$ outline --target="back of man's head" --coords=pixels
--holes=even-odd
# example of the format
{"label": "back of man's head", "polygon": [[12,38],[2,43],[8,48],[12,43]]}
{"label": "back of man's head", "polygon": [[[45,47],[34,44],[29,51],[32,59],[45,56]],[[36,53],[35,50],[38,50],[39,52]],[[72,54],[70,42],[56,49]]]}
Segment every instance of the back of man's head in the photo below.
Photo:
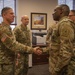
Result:
{"label": "back of man's head", "polygon": [[61,9],[64,16],[68,16],[70,11],[69,6],[65,4],[60,4],[62,5],[59,5],[60,10]]}

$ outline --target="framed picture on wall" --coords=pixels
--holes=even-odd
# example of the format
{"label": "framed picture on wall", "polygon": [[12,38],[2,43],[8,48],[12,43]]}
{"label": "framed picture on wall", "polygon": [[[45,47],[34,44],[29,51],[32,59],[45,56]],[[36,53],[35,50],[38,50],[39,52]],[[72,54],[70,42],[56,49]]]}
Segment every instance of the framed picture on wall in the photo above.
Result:
{"label": "framed picture on wall", "polygon": [[43,30],[47,29],[47,13],[31,13],[31,29],[34,30]]}

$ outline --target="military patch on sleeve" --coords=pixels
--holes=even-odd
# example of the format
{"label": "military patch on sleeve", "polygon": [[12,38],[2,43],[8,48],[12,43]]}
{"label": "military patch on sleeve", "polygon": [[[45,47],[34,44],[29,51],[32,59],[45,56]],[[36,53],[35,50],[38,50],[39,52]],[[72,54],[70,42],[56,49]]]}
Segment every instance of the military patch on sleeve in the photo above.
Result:
{"label": "military patch on sleeve", "polygon": [[64,36],[68,36],[69,33],[70,32],[65,29],[62,29],[61,35],[62,34]]}
{"label": "military patch on sleeve", "polygon": [[3,41],[4,43],[7,38],[6,34],[5,36],[4,34],[1,39],[2,43]]}
{"label": "military patch on sleeve", "polygon": [[60,31],[62,36],[64,36],[68,37],[70,34],[72,30],[70,23],[71,22],[63,22],[60,27]]}

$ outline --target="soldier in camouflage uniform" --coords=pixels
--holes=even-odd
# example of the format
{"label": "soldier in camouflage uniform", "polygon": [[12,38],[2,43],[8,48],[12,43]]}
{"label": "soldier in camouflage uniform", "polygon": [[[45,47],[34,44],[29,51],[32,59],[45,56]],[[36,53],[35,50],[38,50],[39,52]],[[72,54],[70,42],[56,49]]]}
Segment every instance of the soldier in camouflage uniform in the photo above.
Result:
{"label": "soldier in camouflage uniform", "polygon": [[[29,22],[29,19],[27,15],[23,15],[25,16],[22,16],[21,20],[22,24],[15,27],[14,32],[15,36],[17,41],[25,45],[30,46],[31,46],[30,32],[30,31],[27,26]],[[20,54],[19,52],[20,56],[18,59],[18,64],[16,69],[16,73],[20,74],[21,75],[27,75],[28,69],[28,59],[29,61],[28,53],[26,54]]]}
{"label": "soldier in camouflage uniform", "polygon": [[[69,63],[69,65],[68,65],[68,75],[75,75],[75,40],[74,40],[74,46],[73,46],[73,54],[74,56],[71,58],[71,62]],[[74,25],[75,25],[75,10],[70,10],[69,17],[73,23],[74,22]],[[73,26],[74,29],[75,30],[75,26]],[[75,37],[75,35],[74,36]],[[75,31],[74,32],[75,32]],[[75,38],[74,39],[75,39]]]}
{"label": "soldier in camouflage uniform", "polygon": [[75,10],[70,10],[69,17],[75,24]]}
{"label": "soldier in camouflage uniform", "polygon": [[[56,21],[58,21],[58,22],[55,28],[52,29],[51,38],[50,43],[49,58],[49,64],[50,66],[49,67],[50,75],[75,75],[74,72],[75,72],[75,68],[72,69],[71,73],[68,73],[71,71],[68,71],[68,68],[72,58],[73,58],[73,50],[74,36],[74,27],[73,29],[74,23],[68,18],[69,12],[70,11],[68,6],[64,4],[60,5],[59,5],[54,9],[54,13],[51,15],[53,15],[53,19]],[[73,67],[71,66],[70,66],[71,68]],[[75,66],[74,64],[73,66]]]}
{"label": "soldier in camouflage uniform", "polygon": [[51,37],[53,29],[56,27],[56,23],[58,22],[56,22],[52,25],[51,25],[47,31],[46,42],[47,46],[51,45],[50,44]]}
{"label": "soldier in camouflage uniform", "polygon": [[15,53],[19,52],[22,53],[33,53],[33,52],[37,54],[40,54],[42,52],[36,47],[37,48],[32,48],[30,47],[17,42],[13,33],[10,27],[10,25],[14,20],[14,13],[12,9],[13,8],[8,7],[4,7],[6,8],[3,8],[1,12],[3,19],[3,21],[0,26],[0,75],[17,75],[13,73],[15,73],[15,63],[14,65],[15,61],[14,62],[15,58]]}

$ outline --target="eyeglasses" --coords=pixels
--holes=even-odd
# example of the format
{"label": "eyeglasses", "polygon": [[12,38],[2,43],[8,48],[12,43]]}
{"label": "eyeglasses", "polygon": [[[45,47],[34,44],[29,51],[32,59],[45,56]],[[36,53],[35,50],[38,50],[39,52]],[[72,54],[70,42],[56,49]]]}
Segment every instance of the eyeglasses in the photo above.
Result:
{"label": "eyeglasses", "polygon": [[75,15],[69,15],[69,17],[75,16]]}

